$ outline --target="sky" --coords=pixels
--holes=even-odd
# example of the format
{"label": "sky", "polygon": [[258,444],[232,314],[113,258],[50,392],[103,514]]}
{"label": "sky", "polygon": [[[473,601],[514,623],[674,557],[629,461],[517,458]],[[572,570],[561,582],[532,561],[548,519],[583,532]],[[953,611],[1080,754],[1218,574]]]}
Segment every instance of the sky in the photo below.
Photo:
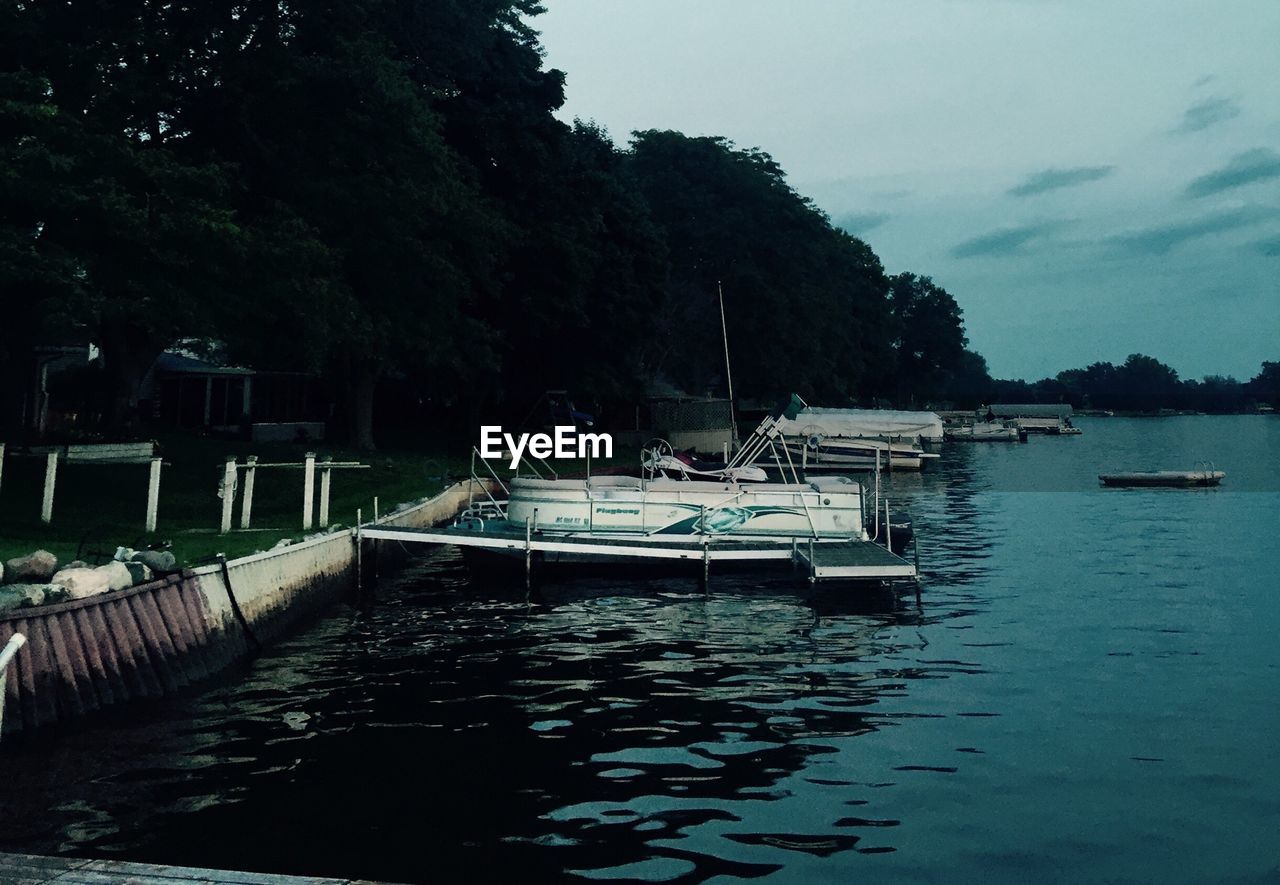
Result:
{"label": "sky", "polygon": [[930,276],[954,295],[964,311],[969,338],[996,376],[1033,379],[1099,360],[1120,362],[1136,351],[1157,357],[1191,379],[1213,374],[1252,378],[1263,360],[1280,360],[1280,0],[1133,0],[547,0],[548,12],[534,20],[546,50],[546,64],[568,74],[562,119],[594,119],[622,145],[637,129],[676,129],[691,135],[719,135],[768,152],[787,170],[789,182],[845,229],[869,242],[891,273],[909,271]]}

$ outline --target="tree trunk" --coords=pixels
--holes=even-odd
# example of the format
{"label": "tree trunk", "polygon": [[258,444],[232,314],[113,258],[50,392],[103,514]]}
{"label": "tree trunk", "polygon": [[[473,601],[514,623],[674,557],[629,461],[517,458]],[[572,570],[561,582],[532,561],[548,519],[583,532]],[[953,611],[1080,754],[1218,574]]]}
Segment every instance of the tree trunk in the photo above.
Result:
{"label": "tree trunk", "polygon": [[106,323],[100,331],[99,344],[102,353],[106,387],[106,401],[102,404],[105,429],[114,435],[125,435],[133,431],[139,423],[138,405],[142,379],[165,347],[154,341],[146,331],[126,323]]}
{"label": "tree trunk", "polygon": [[376,449],[373,430],[374,397],[381,370],[375,361],[361,357],[351,357],[348,362],[348,433],[350,445],[361,451],[372,451]]}

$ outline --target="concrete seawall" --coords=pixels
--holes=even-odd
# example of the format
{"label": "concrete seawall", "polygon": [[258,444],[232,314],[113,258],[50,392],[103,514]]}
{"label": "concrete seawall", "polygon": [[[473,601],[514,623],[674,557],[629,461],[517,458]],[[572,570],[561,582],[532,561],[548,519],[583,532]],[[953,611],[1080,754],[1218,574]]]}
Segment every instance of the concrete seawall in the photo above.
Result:
{"label": "concrete seawall", "polygon": [[[357,556],[354,531],[343,530],[222,563],[205,566],[125,590],[57,604],[16,610],[0,616],[0,647],[15,633],[23,633],[29,641],[18,653],[6,680],[5,733],[67,721],[133,699],[165,696],[216,673],[251,653],[257,644],[268,644],[284,635],[301,620],[321,610],[355,588]],[[451,486],[435,497],[379,518],[379,526],[427,527],[450,519],[483,493],[473,480]]]}

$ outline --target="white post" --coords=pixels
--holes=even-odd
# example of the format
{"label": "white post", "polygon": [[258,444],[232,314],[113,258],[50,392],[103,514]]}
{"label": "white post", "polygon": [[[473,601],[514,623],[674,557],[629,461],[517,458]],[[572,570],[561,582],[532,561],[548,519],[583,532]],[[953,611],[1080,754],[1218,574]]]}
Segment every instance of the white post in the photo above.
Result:
{"label": "white post", "polygon": [[4,458],[6,445],[3,441],[0,441],[0,483],[2,483]]}
{"label": "white post", "polygon": [[52,520],[54,495],[56,480],[58,453],[54,450],[47,455],[41,518],[43,523],[50,524]]}
{"label": "white post", "polygon": [[145,529],[147,533],[155,533],[157,525],[158,501],[161,475],[162,461],[161,457],[153,457],[151,461],[149,478]]}
{"label": "white post", "polygon": [[250,528],[256,470],[257,456],[251,455],[247,456],[241,506],[241,521],[240,526],[243,531]]}
{"label": "white post", "polygon": [[311,530],[313,523],[313,511],[315,464],[316,455],[313,451],[305,453],[304,474],[303,515],[302,530]]}
{"label": "white post", "polygon": [[332,460],[331,456],[321,463],[319,514],[318,524],[320,528],[326,528],[329,523],[329,511],[332,467],[329,465]]}
{"label": "white post", "polygon": [[220,528],[220,534],[230,533],[232,526],[232,517],[235,495],[237,467],[235,456],[228,456],[225,463],[221,489],[222,501],[222,512]]}
{"label": "white post", "polygon": [[374,522],[377,523],[379,519],[379,500],[378,496],[374,496],[373,501],[373,506]]}

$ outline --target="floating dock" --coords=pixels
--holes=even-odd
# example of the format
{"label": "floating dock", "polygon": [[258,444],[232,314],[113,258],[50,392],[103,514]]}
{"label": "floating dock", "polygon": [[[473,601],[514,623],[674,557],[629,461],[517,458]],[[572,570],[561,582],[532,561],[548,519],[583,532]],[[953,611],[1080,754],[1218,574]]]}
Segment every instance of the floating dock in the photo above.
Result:
{"label": "floating dock", "polygon": [[366,881],[338,878],[321,878],[215,870],[68,857],[54,857],[0,853],[0,882],[39,885],[54,883],[61,885],[111,885],[116,882],[132,885],[181,885],[185,883],[202,883],[206,885],[358,885]]}
{"label": "floating dock", "polygon": [[1206,487],[1219,485],[1226,474],[1222,471],[1212,470],[1195,470],[1191,471],[1166,471],[1124,472],[1099,475],[1099,479],[1103,485],[1114,487]]}
{"label": "floating dock", "polygon": [[361,529],[363,539],[458,546],[513,557],[525,556],[527,564],[536,556],[540,563],[639,562],[660,563],[682,561],[710,563],[796,563],[805,567],[812,581],[883,581],[916,580],[916,565],[869,540],[759,540],[660,535],[601,537],[529,531],[494,520],[482,529],[465,527],[429,528],[373,527]]}

